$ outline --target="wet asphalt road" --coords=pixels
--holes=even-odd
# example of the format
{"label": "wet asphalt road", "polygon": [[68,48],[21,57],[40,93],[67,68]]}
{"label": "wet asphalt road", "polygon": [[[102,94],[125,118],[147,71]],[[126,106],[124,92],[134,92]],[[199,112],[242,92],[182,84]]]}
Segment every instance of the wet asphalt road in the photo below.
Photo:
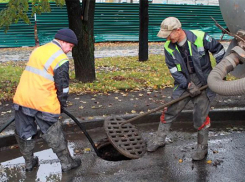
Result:
{"label": "wet asphalt road", "polygon": [[[229,122],[214,122],[209,135],[209,154],[205,160],[197,162],[192,162],[190,155],[196,143],[196,134],[192,126],[191,122],[185,123],[176,123],[170,136],[172,142],[154,153],[146,153],[143,157],[139,159],[119,161],[109,161],[102,159],[96,155],[88,141],[78,127],[69,127],[66,132],[69,143],[69,150],[73,156],[81,158],[82,162],[82,166],[68,173],[61,173],[60,164],[55,154],[47,146],[42,140],[39,140],[35,149],[35,154],[40,158],[40,167],[27,174],[24,170],[24,161],[19,152],[19,148],[15,145],[8,147],[0,148],[0,181],[31,181],[50,181],[54,182],[59,181],[87,181],[95,182],[99,181],[118,182],[144,182],[149,181],[153,182],[164,181],[195,181],[199,182],[204,181],[220,181],[224,182],[239,181],[245,181],[244,161],[245,137],[245,124],[234,120]],[[129,113],[133,110],[140,112],[142,108],[147,109],[155,108],[161,104],[157,99],[162,100],[162,97],[168,93],[157,93],[153,92],[154,96],[148,96],[154,100],[154,104],[139,99],[140,103],[131,104],[131,97],[128,97],[129,101],[124,100],[124,102],[119,104],[108,98],[99,100],[100,96],[96,97],[96,103],[101,103],[105,104],[104,108],[97,109],[93,112],[90,108],[88,114],[84,108],[83,112],[77,109],[82,102],[75,96],[71,97],[71,102],[74,104],[68,108],[78,118],[82,120],[84,116],[95,116],[114,113],[122,114]],[[228,98],[218,96],[214,105],[215,108],[232,107],[244,107],[244,96]],[[123,55],[135,55],[138,51],[133,47],[129,50],[120,49],[120,51],[101,49],[96,52],[97,58],[101,55],[109,57]],[[153,133],[157,128],[157,123],[152,124],[136,125],[145,140],[149,137],[153,137]],[[1,106],[1,126],[12,115],[11,110],[10,104],[6,103]],[[106,137],[104,129],[99,127],[88,131],[95,142],[96,142]],[[90,103],[91,97],[90,95],[83,96],[84,103]],[[110,98],[119,98],[120,94],[111,96]],[[9,60],[9,55],[6,55],[4,60]],[[13,124],[7,129],[14,129]],[[139,93],[135,93],[138,94],[133,98],[139,98]],[[158,50],[162,53],[162,50],[157,47]],[[29,53],[23,56],[25,59]],[[127,107],[132,104],[134,107]],[[16,60],[23,59],[18,57]],[[87,97],[88,101],[84,101]]]}
{"label": "wet asphalt road", "polygon": [[[114,182],[131,182],[129,181],[141,182],[152,181],[150,182],[169,181],[195,181],[199,182],[204,181],[220,181],[224,182],[241,181],[245,180],[244,162],[245,138],[245,126],[244,122],[231,122],[216,122],[209,133],[209,153],[206,159],[195,163],[191,159],[191,154],[196,142],[196,133],[192,126],[191,122],[174,123],[170,136],[169,143],[164,147],[153,153],[145,153],[143,157],[138,159],[118,161],[110,161],[102,159],[96,155],[88,141],[78,127],[71,127],[66,131],[69,144],[69,150],[73,156],[81,158],[82,162],[82,166],[68,173],[61,173],[60,165],[56,156],[46,145],[41,139],[37,143],[35,154],[39,157],[40,163],[40,167],[29,173],[24,172],[24,159],[20,156],[19,149],[14,146],[7,147],[0,150],[0,181],[84,181],[99,182],[103,181]],[[146,140],[154,135],[153,131],[157,129],[158,122],[157,123],[136,125],[138,133],[142,134],[142,138]],[[95,142],[97,142],[106,137],[103,127],[89,130],[89,133]]]}

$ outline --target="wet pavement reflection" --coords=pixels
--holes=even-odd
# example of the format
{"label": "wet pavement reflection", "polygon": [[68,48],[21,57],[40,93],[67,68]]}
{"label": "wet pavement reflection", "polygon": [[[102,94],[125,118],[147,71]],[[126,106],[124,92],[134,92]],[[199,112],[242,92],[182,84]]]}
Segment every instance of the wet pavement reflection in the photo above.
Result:
{"label": "wet pavement reflection", "polygon": [[[245,131],[244,133],[245,124],[240,123],[237,125],[231,122],[227,124],[221,123],[210,129],[209,138],[209,153],[206,159],[196,162],[191,161],[191,154],[196,142],[196,134],[191,123],[177,123],[173,125],[167,145],[153,153],[147,153],[140,159],[112,161],[105,160],[98,157],[85,137],[82,132],[76,129],[67,131],[68,146],[72,156],[81,158],[83,164],[79,168],[66,173],[62,173],[60,164],[58,159],[51,149],[49,149],[44,141],[40,139],[37,142],[34,155],[38,156],[40,162],[40,166],[31,172],[25,173],[24,160],[20,153],[17,145],[1,148],[0,153],[0,182],[11,181],[94,181],[113,181],[117,182],[122,181],[211,181],[244,181],[245,170],[242,170],[244,167]],[[154,136],[154,131],[157,129],[158,123],[150,124],[136,125],[144,140]],[[97,128],[88,131],[91,136],[96,143],[102,139],[107,138],[103,128]]]}

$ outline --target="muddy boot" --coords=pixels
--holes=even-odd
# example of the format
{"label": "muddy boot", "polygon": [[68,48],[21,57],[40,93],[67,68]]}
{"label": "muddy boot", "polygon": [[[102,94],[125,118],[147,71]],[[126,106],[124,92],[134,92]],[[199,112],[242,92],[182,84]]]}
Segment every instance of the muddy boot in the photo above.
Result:
{"label": "muddy boot", "polygon": [[163,124],[165,123],[160,122],[159,125],[157,133],[157,135],[152,138],[154,139],[149,140],[147,143],[147,150],[148,152],[152,152],[156,151],[159,147],[164,147],[165,145],[165,140],[171,126],[171,123]]}
{"label": "muddy boot", "polygon": [[15,137],[19,146],[21,154],[22,154],[25,160],[25,163],[26,171],[32,171],[33,168],[38,166],[39,165],[38,162],[38,157],[34,156],[36,157],[33,156],[33,151],[35,146],[35,142],[34,138],[33,140],[25,140],[21,138],[16,134],[15,133]]}
{"label": "muddy boot", "polygon": [[58,121],[49,128],[48,130],[42,137],[47,143],[50,148],[52,148],[53,152],[56,153],[56,154],[59,159],[61,164],[62,172],[66,172],[72,169],[79,167],[81,164],[81,160],[79,159],[73,159],[71,156],[67,146],[67,142],[65,138],[64,134],[62,130],[61,123]]}
{"label": "muddy boot", "polygon": [[208,152],[208,133],[209,129],[208,128],[204,128],[206,129],[203,129],[199,131],[198,132],[198,136],[197,140],[198,140],[197,146],[193,154],[192,155],[192,160],[201,160],[205,158]]}

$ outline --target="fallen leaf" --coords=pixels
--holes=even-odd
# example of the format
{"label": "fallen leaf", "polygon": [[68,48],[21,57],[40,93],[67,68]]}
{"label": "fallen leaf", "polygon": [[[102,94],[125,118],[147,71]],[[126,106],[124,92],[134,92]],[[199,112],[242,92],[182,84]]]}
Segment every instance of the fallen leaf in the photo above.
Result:
{"label": "fallen leaf", "polygon": [[134,110],[132,110],[131,113],[136,113],[136,111]]}
{"label": "fallen leaf", "polygon": [[212,162],[212,160],[208,160],[207,163],[207,164],[211,164]]}
{"label": "fallen leaf", "polygon": [[90,148],[86,148],[85,147],[84,152],[90,152],[92,150]]}
{"label": "fallen leaf", "polygon": [[184,161],[181,159],[179,159],[179,163],[182,163]]}
{"label": "fallen leaf", "polygon": [[75,152],[75,153],[79,153],[80,151],[76,149]]}
{"label": "fallen leaf", "polygon": [[218,152],[217,150],[213,150],[214,155],[215,153],[219,153]]}

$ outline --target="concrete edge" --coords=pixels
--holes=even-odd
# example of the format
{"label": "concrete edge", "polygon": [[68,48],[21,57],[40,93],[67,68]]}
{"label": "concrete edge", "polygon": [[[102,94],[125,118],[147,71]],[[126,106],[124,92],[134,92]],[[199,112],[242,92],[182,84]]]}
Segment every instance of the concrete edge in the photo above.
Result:
{"label": "concrete edge", "polygon": [[[245,120],[245,108],[227,108],[223,109],[214,109],[210,111],[209,116],[211,119],[211,123],[230,122],[242,121]],[[103,127],[104,122],[107,117],[100,116],[96,116],[92,118],[88,117],[83,120],[78,119],[84,127],[88,130],[100,127]],[[8,130],[0,135],[0,148],[16,144],[16,143],[13,130]],[[153,113],[138,119],[130,123],[134,125],[141,124],[154,123],[158,123],[161,115],[161,112],[156,112],[158,113]],[[192,122],[192,110],[183,110],[179,116],[178,117],[175,123],[186,122]],[[73,120],[69,118],[70,119],[65,119],[63,122],[63,128],[66,128],[66,126],[76,126],[75,122]],[[127,120],[134,117],[139,116],[139,114],[126,114],[124,115],[117,115],[115,116],[125,119],[123,120]]]}

